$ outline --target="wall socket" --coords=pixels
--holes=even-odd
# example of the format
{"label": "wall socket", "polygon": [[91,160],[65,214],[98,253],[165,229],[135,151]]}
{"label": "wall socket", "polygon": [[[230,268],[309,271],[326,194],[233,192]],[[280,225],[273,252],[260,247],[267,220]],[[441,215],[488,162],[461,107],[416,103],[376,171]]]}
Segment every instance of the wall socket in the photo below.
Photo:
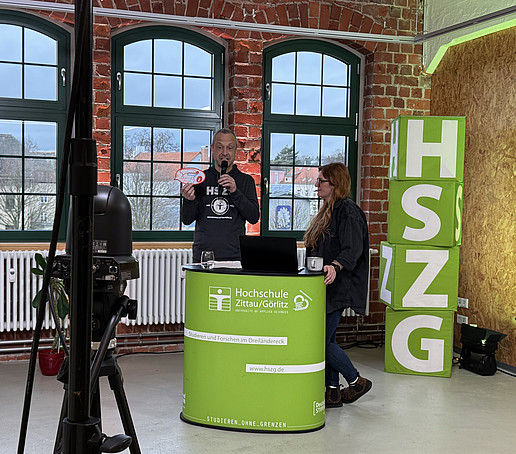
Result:
{"label": "wall socket", "polygon": [[460,314],[456,314],[456,318],[457,324],[468,324],[468,317]]}
{"label": "wall socket", "polygon": [[458,307],[463,308],[468,308],[469,300],[466,298],[458,297]]}

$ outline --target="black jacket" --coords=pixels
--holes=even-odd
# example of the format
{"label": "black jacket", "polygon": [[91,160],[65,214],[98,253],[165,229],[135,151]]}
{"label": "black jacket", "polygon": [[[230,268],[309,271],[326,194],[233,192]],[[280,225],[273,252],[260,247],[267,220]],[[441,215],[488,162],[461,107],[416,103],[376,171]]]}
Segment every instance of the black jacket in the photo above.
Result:
{"label": "black jacket", "polygon": [[333,283],[327,286],[326,296],[327,314],[336,310],[342,310],[349,307],[359,314],[364,314],[367,302],[369,265],[369,243],[367,222],[362,209],[349,198],[339,200],[335,203],[329,230],[321,237],[313,250],[307,247],[307,256],[323,256],[325,265],[332,263],[335,259],[344,267],[337,275]]}
{"label": "black jacket", "polygon": [[186,226],[196,220],[193,248],[193,257],[195,262],[200,260],[201,251],[206,250],[214,251],[215,260],[240,260],[239,236],[245,234],[245,221],[255,224],[259,219],[259,207],[255,183],[252,177],[240,171],[234,164],[229,174],[236,182],[237,190],[231,194],[225,188],[220,198],[218,194],[219,188],[217,182],[220,177],[219,173],[213,166],[205,171],[206,177],[204,182],[195,186],[196,199],[192,201],[183,198],[183,205],[181,209],[181,220]]}

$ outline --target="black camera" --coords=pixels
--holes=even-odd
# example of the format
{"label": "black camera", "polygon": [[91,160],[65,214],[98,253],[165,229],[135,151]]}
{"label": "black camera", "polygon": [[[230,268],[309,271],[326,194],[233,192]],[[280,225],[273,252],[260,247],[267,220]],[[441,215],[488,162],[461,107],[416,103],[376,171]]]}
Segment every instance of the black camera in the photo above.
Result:
{"label": "black camera", "polygon": [[[124,194],[115,187],[99,185],[94,200],[93,255],[93,301],[92,324],[92,342],[100,342],[106,327],[113,313],[113,309],[119,298],[123,296],[127,286],[127,280],[139,278],[139,263],[132,255],[132,220],[130,203]],[[71,260],[70,249],[72,229],[70,223],[73,216],[69,216],[69,220],[66,248],[66,254],[55,256],[52,271],[52,277],[63,279],[68,291],[71,277]],[[127,315],[131,319],[136,319],[136,301],[129,301]]]}

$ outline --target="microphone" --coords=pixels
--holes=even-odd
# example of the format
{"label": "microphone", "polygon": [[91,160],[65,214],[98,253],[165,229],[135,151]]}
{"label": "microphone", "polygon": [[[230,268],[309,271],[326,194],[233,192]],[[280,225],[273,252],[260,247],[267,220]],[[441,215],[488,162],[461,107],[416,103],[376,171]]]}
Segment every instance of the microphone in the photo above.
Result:
{"label": "microphone", "polygon": [[[222,160],[224,161],[221,161],[220,168],[221,168],[220,173],[221,176],[225,174],[226,174],[228,163],[226,160]],[[223,187],[219,185],[218,191],[218,195],[221,196],[223,192]]]}

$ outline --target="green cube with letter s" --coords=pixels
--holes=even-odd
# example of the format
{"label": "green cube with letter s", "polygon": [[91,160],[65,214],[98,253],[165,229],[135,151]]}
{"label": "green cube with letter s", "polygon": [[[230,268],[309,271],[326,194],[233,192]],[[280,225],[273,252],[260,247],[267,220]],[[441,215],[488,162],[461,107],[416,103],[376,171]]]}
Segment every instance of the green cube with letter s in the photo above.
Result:
{"label": "green cube with letter s", "polygon": [[462,235],[462,216],[463,184],[455,181],[401,181],[391,180],[389,191],[388,236],[389,243],[408,244],[417,244],[433,246],[452,247],[460,244]]}

